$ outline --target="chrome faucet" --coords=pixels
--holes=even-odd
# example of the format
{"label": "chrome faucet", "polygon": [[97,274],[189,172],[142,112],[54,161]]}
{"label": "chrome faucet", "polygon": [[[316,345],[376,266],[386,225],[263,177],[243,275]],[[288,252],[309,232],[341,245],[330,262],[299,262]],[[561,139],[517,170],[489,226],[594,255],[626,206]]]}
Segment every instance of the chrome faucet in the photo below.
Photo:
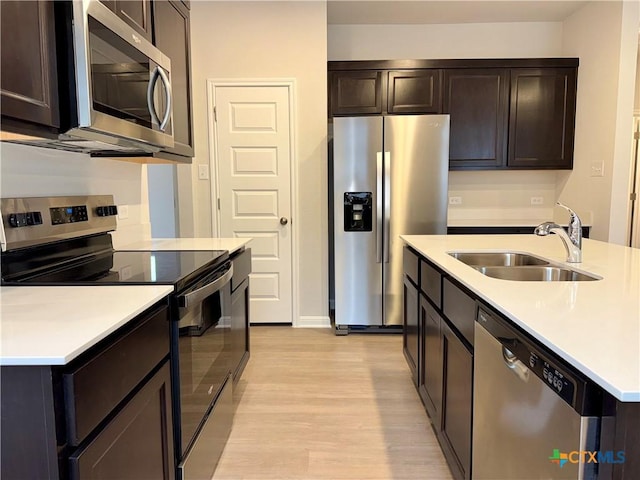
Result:
{"label": "chrome faucet", "polygon": [[567,251],[567,262],[572,263],[580,263],[582,260],[582,224],[580,218],[573,210],[559,202],[555,203],[569,212],[570,218],[567,231],[554,222],[546,222],[541,224],[535,228],[534,233],[540,236],[545,236],[552,233],[558,235],[561,239]]}

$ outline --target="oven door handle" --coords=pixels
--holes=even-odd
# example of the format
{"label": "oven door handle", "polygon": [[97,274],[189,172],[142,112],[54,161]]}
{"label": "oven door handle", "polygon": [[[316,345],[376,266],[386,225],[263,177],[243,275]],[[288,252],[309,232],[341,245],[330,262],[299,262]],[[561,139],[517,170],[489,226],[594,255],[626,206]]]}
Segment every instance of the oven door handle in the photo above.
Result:
{"label": "oven door handle", "polygon": [[233,265],[231,264],[227,272],[216,280],[201,287],[193,291],[183,295],[179,295],[177,298],[178,306],[183,308],[187,308],[203,301],[204,299],[220,290],[224,285],[228,283],[233,275]]}

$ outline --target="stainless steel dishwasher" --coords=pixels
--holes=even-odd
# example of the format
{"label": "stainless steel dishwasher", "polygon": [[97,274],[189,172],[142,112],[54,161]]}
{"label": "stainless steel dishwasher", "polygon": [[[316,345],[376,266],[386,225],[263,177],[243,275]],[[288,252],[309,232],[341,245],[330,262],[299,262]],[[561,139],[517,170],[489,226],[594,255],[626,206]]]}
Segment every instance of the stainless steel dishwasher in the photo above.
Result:
{"label": "stainless steel dishwasher", "polygon": [[602,394],[598,387],[541,346],[537,346],[498,315],[481,307],[478,312],[474,338],[475,342],[472,478],[477,480],[596,479],[598,465],[587,452],[598,450]]}

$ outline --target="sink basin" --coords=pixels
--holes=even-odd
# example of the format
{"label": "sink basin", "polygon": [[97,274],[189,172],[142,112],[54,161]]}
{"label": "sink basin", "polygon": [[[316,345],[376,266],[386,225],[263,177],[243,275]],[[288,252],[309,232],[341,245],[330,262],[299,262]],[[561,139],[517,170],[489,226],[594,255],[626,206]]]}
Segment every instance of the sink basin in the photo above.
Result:
{"label": "sink basin", "polygon": [[601,278],[584,273],[561,267],[548,265],[546,266],[539,265],[535,266],[520,266],[516,267],[494,266],[473,266],[476,270],[485,275],[493,278],[516,281],[589,281],[600,280]]}
{"label": "sink basin", "polygon": [[549,265],[549,261],[526,253],[504,252],[448,252],[449,255],[466,264],[472,266],[501,266],[505,267],[518,266],[541,265]]}

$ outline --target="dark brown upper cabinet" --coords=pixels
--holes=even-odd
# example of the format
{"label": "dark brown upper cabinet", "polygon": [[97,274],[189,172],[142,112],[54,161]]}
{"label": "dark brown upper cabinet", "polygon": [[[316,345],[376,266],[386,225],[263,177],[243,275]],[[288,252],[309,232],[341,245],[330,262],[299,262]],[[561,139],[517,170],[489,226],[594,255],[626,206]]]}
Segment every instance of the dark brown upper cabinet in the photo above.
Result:
{"label": "dark brown upper cabinet", "polygon": [[576,100],[577,72],[575,68],[529,68],[511,70],[511,102],[509,120],[509,152],[507,164],[509,168],[571,169],[573,164],[573,154]]}
{"label": "dark brown upper cabinet", "polygon": [[388,73],[388,102],[387,111],[391,114],[434,114],[441,113],[442,104],[441,83],[442,71],[437,69],[422,69],[424,70],[392,71]]}
{"label": "dark brown upper cabinet", "polygon": [[382,114],[383,101],[382,97],[383,87],[383,76],[382,71],[372,71],[367,70],[363,71],[334,71],[330,77],[330,107],[332,115],[355,115],[378,114]]}
{"label": "dark brown upper cabinet", "polygon": [[100,0],[105,5],[135,30],[150,42],[152,41],[151,0]]}
{"label": "dark brown upper cabinet", "polygon": [[450,170],[533,169],[572,169],[573,156],[578,58],[522,58],[518,59],[466,59],[334,61],[328,63],[329,83],[329,118],[342,115],[409,114],[449,114],[451,123],[450,138]]}
{"label": "dark brown upper cabinet", "polygon": [[506,157],[508,118],[508,87],[509,77],[507,69],[449,69],[444,71],[444,88],[443,113],[450,114],[450,169],[497,168],[504,166]]}
{"label": "dark brown upper cabinet", "polygon": [[175,147],[166,151],[166,153],[190,158],[194,156],[191,91],[190,35],[190,12],[182,1],[157,0],[153,2],[154,26],[154,43],[161,51],[171,59],[171,75],[173,98],[173,128]]}
{"label": "dark brown upper cabinet", "polygon": [[58,96],[57,66],[55,48],[55,30],[53,2],[39,1],[0,1],[1,29],[1,82],[0,89],[3,130],[10,123],[12,132],[30,134],[30,130],[43,127],[55,130],[60,124]]}

